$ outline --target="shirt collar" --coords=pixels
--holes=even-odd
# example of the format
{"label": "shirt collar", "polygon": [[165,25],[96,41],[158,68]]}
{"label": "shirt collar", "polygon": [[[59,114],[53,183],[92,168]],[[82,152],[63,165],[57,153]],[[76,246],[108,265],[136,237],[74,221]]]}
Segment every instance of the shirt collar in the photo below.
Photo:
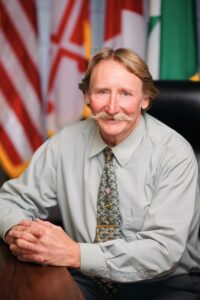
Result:
{"label": "shirt collar", "polygon": [[[141,141],[142,140],[145,133],[145,123],[144,118],[142,115],[140,121],[137,126],[125,140],[121,143],[117,145],[112,148],[114,155],[117,160],[122,167],[125,167],[133,154],[136,150]],[[107,145],[103,140],[100,134],[98,126],[96,126],[96,130],[93,137],[93,141],[91,149],[89,153],[89,157],[95,156],[96,155],[102,151]]]}
{"label": "shirt collar", "polygon": [[100,134],[98,126],[96,124],[96,130],[95,128],[94,134],[92,140],[93,140],[91,146],[91,148],[89,152],[89,158],[90,158],[96,155],[102,151],[103,151],[103,150],[107,145],[103,140]]}

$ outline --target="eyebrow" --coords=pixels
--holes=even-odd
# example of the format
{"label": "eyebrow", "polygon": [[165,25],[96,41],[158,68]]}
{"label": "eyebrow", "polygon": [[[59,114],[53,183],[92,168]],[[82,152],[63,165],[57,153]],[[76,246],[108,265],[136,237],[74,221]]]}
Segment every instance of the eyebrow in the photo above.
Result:
{"label": "eyebrow", "polygon": [[89,89],[92,90],[95,92],[101,90],[109,90],[109,88],[107,87],[97,87]]}
{"label": "eyebrow", "polygon": [[[118,90],[123,91],[134,92],[134,88],[120,87],[118,87]],[[106,86],[98,86],[93,88],[94,91],[98,90],[102,90],[105,89],[110,90],[110,88]]]}

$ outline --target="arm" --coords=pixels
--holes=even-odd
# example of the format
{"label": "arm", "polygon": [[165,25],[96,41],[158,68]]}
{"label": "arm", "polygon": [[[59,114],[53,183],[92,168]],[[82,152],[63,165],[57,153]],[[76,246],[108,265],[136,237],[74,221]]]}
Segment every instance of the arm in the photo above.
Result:
{"label": "arm", "polygon": [[54,139],[52,139],[43,144],[40,148],[34,155],[28,168],[18,179],[10,180],[3,185],[0,192],[0,236],[3,238],[9,229],[24,219],[34,219],[37,217],[44,219],[48,217],[48,209],[56,205],[56,167],[58,151],[58,146]]}
{"label": "arm", "polygon": [[38,218],[46,219],[48,216],[48,210],[57,204],[57,195],[56,191],[57,179],[57,162],[59,155],[59,142],[56,137],[45,143],[35,154],[28,168],[19,179],[8,181],[3,187],[0,194],[0,232],[2,237],[4,237],[12,252],[19,259],[24,261],[63,266],[80,267],[80,249],[79,244],[75,242],[64,232],[62,228],[51,223],[39,220]]}
{"label": "arm", "polygon": [[[127,282],[145,280],[150,279],[172,273],[178,265],[185,251],[190,234],[197,234],[198,231],[191,233],[195,226],[198,230],[199,222],[199,207],[197,189],[197,167],[195,159],[193,155],[187,151],[187,155],[181,155],[182,148],[178,150],[176,155],[170,154],[162,160],[157,171],[157,175],[154,187],[154,191],[152,200],[146,215],[142,230],[137,233],[137,239],[128,242],[124,239],[118,240],[113,240],[98,244],[81,244],[81,267],[82,271],[91,276],[102,276],[114,280]],[[194,240],[198,237],[194,235]]]}

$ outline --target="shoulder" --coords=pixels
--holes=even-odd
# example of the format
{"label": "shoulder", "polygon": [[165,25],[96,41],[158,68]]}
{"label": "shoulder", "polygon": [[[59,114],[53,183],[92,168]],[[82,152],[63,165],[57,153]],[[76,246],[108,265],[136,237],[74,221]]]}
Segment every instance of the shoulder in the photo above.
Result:
{"label": "shoulder", "polygon": [[47,146],[53,149],[56,149],[57,153],[64,155],[71,153],[69,154],[81,153],[87,147],[91,144],[96,133],[97,129],[96,123],[93,119],[90,119],[86,120],[74,123],[65,127],[58,133],[51,138],[50,139]]}
{"label": "shoulder", "polygon": [[179,174],[181,179],[183,174],[187,174],[189,179],[189,174],[192,176],[198,176],[198,167],[197,160],[192,147],[188,141],[184,137],[174,130],[168,126],[151,116],[147,114],[144,115],[146,130],[146,142],[144,146],[147,147],[150,157],[151,166],[154,168],[157,175],[164,174]]}
{"label": "shoulder", "polygon": [[87,120],[81,121],[67,126],[63,128],[57,136],[56,138],[59,142],[60,146],[64,147],[68,149],[72,148],[72,150],[75,146],[80,148],[85,147],[86,144],[90,143],[96,131],[96,122],[93,120],[89,119]]}
{"label": "shoulder", "polygon": [[183,136],[173,129],[157,119],[146,113],[145,113],[144,117],[145,121],[146,131],[149,138],[154,144],[158,144],[168,146],[166,145],[170,146],[181,144],[185,146],[187,148],[191,150],[192,148],[190,144]]}
{"label": "shoulder", "polygon": [[147,135],[148,140],[152,147],[158,151],[163,153],[167,156],[167,153],[172,160],[172,157],[179,159],[188,157],[189,158],[195,158],[194,152],[191,145],[190,144],[183,136],[176,131],[160,121],[146,113],[145,112],[144,116]]}
{"label": "shoulder", "polygon": [[35,153],[34,157],[38,157],[47,153],[47,152],[57,157],[59,153],[63,152],[64,151],[66,153],[72,150],[73,152],[74,147],[80,147],[80,152],[82,147],[90,140],[95,132],[96,128],[96,125],[94,121],[88,119],[88,120],[77,122],[73,124],[67,126],[62,129],[57,133],[47,139],[40,147]]}
{"label": "shoulder", "polygon": [[73,137],[73,139],[77,137],[77,136],[86,135],[90,136],[90,133],[96,128],[96,124],[93,120],[89,119],[86,120],[77,122],[67,126],[62,129],[58,135],[58,138],[69,137]]}

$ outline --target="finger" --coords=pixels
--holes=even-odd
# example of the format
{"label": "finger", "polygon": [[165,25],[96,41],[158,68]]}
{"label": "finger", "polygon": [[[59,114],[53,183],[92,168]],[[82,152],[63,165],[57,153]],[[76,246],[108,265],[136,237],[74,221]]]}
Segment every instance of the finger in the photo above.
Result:
{"label": "finger", "polygon": [[55,227],[55,225],[48,221],[44,221],[40,219],[36,219],[35,222],[38,224],[40,224],[47,227],[51,228]]}
{"label": "finger", "polygon": [[23,220],[19,222],[20,225],[25,226],[31,226],[31,225],[33,221],[31,220],[26,220],[28,219],[24,220]]}
{"label": "finger", "polygon": [[18,260],[22,261],[23,262],[33,262],[31,261],[26,259],[19,255],[16,255]]}
{"label": "finger", "polygon": [[[24,228],[34,228],[34,231],[35,229],[36,228],[41,229],[39,228],[36,226],[35,226],[36,222],[31,220],[22,220],[19,224]],[[35,231],[35,236],[36,235],[41,233],[39,233],[37,232],[39,231]],[[32,232],[34,232],[33,230]]]}
{"label": "finger", "polygon": [[19,224],[14,226],[8,231],[10,232],[14,230],[19,231],[27,230],[25,229],[28,228],[23,226]]}
{"label": "finger", "polygon": [[50,234],[53,232],[51,231],[57,229],[58,226],[55,225],[48,221],[44,221],[39,219],[36,219],[34,222],[36,226],[39,226],[37,227],[42,229],[44,234]]}
{"label": "finger", "polygon": [[10,236],[8,232],[5,237],[5,240],[8,245],[10,245],[15,242],[15,239]]}
{"label": "finger", "polygon": [[31,254],[35,253],[30,251],[30,250],[23,249],[19,247],[15,244],[11,244],[10,247],[11,252],[16,256],[18,256],[26,254],[30,254],[31,252]]}
{"label": "finger", "polygon": [[32,225],[28,227],[24,226],[20,226],[14,227],[9,231],[8,235],[12,237],[12,236],[17,235],[20,231],[21,233],[25,232],[30,234],[36,237],[36,238],[40,238],[43,234],[44,231],[40,228],[39,228],[33,224]]}
{"label": "finger", "polygon": [[39,255],[33,254],[22,254],[18,256],[17,255],[17,259],[21,261],[28,262],[32,262],[41,264],[45,264],[45,261],[43,257]]}
{"label": "finger", "polygon": [[28,241],[32,243],[36,243],[38,239],[37,239],[35,235],[34,236],[31,232],[25,231],[20,231],[14,230],[9,233],[9,237],[11,237],[15,239],[13,240],[18,239],[22,239]]}
{"label": "finger", "polygon": [[28,232],[32,233],[31,232],[30,228],[32,227],[28,227],[21,225],[17,225],[13,227],[9,230],[8,235],[9,236],[13,236],[11,235],[15,232]]}
{"label": "finger", "polygon": [[7,232],[6,236],[6,240],[8,243],[9,244],[13,243],[15,240],[14,236],[13,238],[13,233],[18,231],[23,230],[21,226],[17,225],[13,227]]}
{"label": "finger", "polygon": [[24,227],[30,227],[34,225],[35,224],[35,220],[23,220],[19,222],[19,226],[20,225]]}
{"label": "finger", "polygon": [[[20,238],[15,240],[15,244],[11,244],[11,247],[13,247],[12,245],[16,246],[23,251],[37,253],[39,253],[41,250],[40,246],[34,243],[29,242]],[[15,249],[17,248],[13,248],[11,249]]]}

